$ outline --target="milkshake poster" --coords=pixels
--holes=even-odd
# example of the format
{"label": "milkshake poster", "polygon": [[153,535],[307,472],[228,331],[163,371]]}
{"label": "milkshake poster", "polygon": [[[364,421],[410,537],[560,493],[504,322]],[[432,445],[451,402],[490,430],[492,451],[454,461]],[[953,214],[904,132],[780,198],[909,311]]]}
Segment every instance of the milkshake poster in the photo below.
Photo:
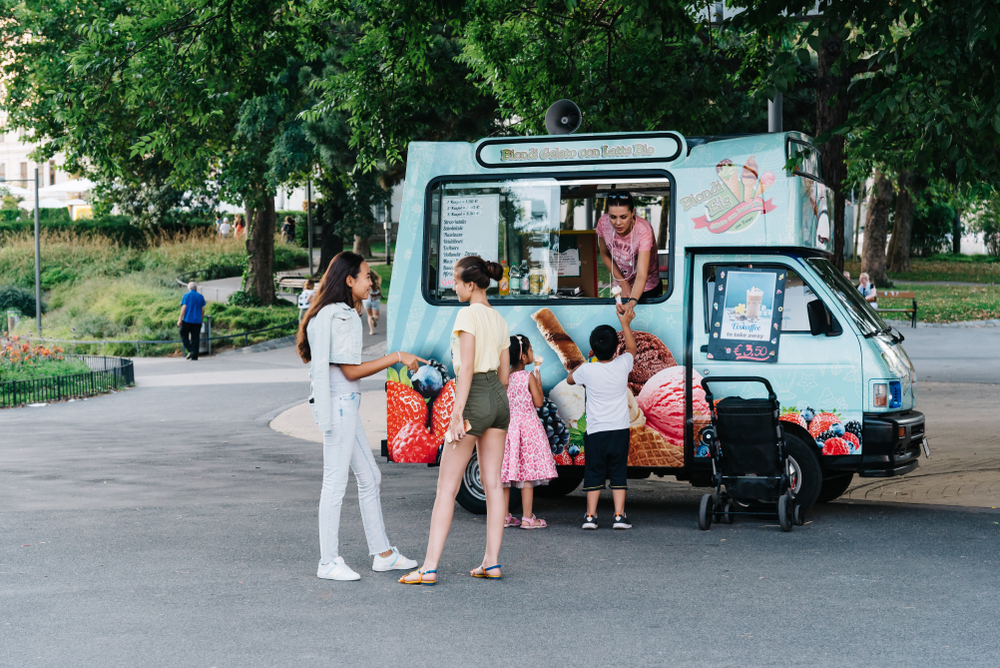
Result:
{"label": "milkshake poster", "polygon": [[712,306],[711,334],[707,358],[721,360],[775,363],[780,338],[786,273],[784,269],[754,269],[738,267],[719,267]]}

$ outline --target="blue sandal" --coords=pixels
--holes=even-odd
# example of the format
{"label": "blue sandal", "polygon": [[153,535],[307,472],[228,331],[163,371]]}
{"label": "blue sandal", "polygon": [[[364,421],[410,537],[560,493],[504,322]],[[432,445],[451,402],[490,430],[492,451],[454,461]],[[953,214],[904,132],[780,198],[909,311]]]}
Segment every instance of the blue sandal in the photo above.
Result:
{"label": "blue sandal", "polygon": [[[474,569],[469,573],[474,577],[484,579],[501,579],[503,574],[495,575],[489,574],[489,571],[502,568],[500,564],[496,564],[496,565],[488,567],[481,566]],[[480,573],[476,573],[477,569]]]}
{"label": "blue sandal", "polygon": [[[436,574],[436,569],[426,570],[417,569],[401,577],[398,581],[400,583],[410,585],[417,585],[432,586],[436,585],[436,579],[425,581],[424,579],[424,575],[429,574]],[[418,580],[408,580],[406,579],[415,573],[419,575]]]}

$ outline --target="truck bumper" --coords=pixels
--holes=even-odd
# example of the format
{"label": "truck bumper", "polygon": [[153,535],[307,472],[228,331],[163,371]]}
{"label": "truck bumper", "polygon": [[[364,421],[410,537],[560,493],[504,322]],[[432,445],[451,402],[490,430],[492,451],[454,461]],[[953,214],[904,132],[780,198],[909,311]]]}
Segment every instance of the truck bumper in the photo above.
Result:
{"label": "truck bumper", "polygon": [[865,414],[863,420],[863,452],[861,465],[857,473],[862,477],[888,477],[906,474],[918,467],[918,462],[925,436],[925,416],[917,410],[891,414]]}

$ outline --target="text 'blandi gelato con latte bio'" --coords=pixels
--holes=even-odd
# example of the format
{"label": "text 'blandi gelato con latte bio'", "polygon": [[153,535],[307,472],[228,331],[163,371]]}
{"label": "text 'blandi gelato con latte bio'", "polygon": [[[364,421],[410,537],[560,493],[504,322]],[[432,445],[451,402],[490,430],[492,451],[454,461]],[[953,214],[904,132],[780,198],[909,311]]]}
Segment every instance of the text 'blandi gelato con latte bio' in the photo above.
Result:
{"label": "text 'blandi gelato con latte bio'", "polygon": [[584,160],[632,157],[646,157],[653,156],[656,150],[654,146],[643,143],[637,143],[632,145],[610,145],[606,144],[598,147],[575,149],[570,148],[548,147],[542,148],[532,147],[519,150],[509,148],[500,150],[500,158],[502,162],[536,161],[541,160]]}

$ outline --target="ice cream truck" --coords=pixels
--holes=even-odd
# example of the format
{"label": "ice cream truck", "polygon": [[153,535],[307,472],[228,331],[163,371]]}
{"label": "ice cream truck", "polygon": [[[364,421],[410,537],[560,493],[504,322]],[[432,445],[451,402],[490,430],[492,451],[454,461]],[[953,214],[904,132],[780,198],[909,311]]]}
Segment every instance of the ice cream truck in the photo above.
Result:
{"label": "ice cream truck", "polygon": [[[554,496],[574,491],[584,476],[585,390],[566,383],[567,370],[585,360],[590,332],[599,324],[619,326],[609,272],[601,261],[596,226],[612,192],[631,192],[639,215],[652,223],[663,295],[635,307],[638,353],[629,382],[630,444],[629,477],[672,476],[699,486],[711,485],[710,419],[701,380],[715,376],[765,376],[781,402],[793,488],[804,505],[840,497],[855,477],[893,477],[916,469],[921,452],[928,453],[922,413],[916,411],[917,377],[897,332],[883,321],[831,261],[829,223],[819,155],[807,136],[793,132],[731,137],[685,137],[675,132],[489,138],[475,143],[415,143],[410,146],[388,308],[388,345],[435,361],[411,376],[401,367],[388,369],[385,455],[390,462],[437,464],[456,391],[449,345],[459,302],[453,289],[453,262],[468,253],[506,264],[510,278],[487,291],[492,305],[505,317],[511,334],[526,335],[543,362],[539,371],[547,400],[539,410],[560,475],[544,491]],[[475,456],[465,474],[458,501],[471,512],[486,511]],[[732,383],[721,394],[753,396],[757,385]]]}

